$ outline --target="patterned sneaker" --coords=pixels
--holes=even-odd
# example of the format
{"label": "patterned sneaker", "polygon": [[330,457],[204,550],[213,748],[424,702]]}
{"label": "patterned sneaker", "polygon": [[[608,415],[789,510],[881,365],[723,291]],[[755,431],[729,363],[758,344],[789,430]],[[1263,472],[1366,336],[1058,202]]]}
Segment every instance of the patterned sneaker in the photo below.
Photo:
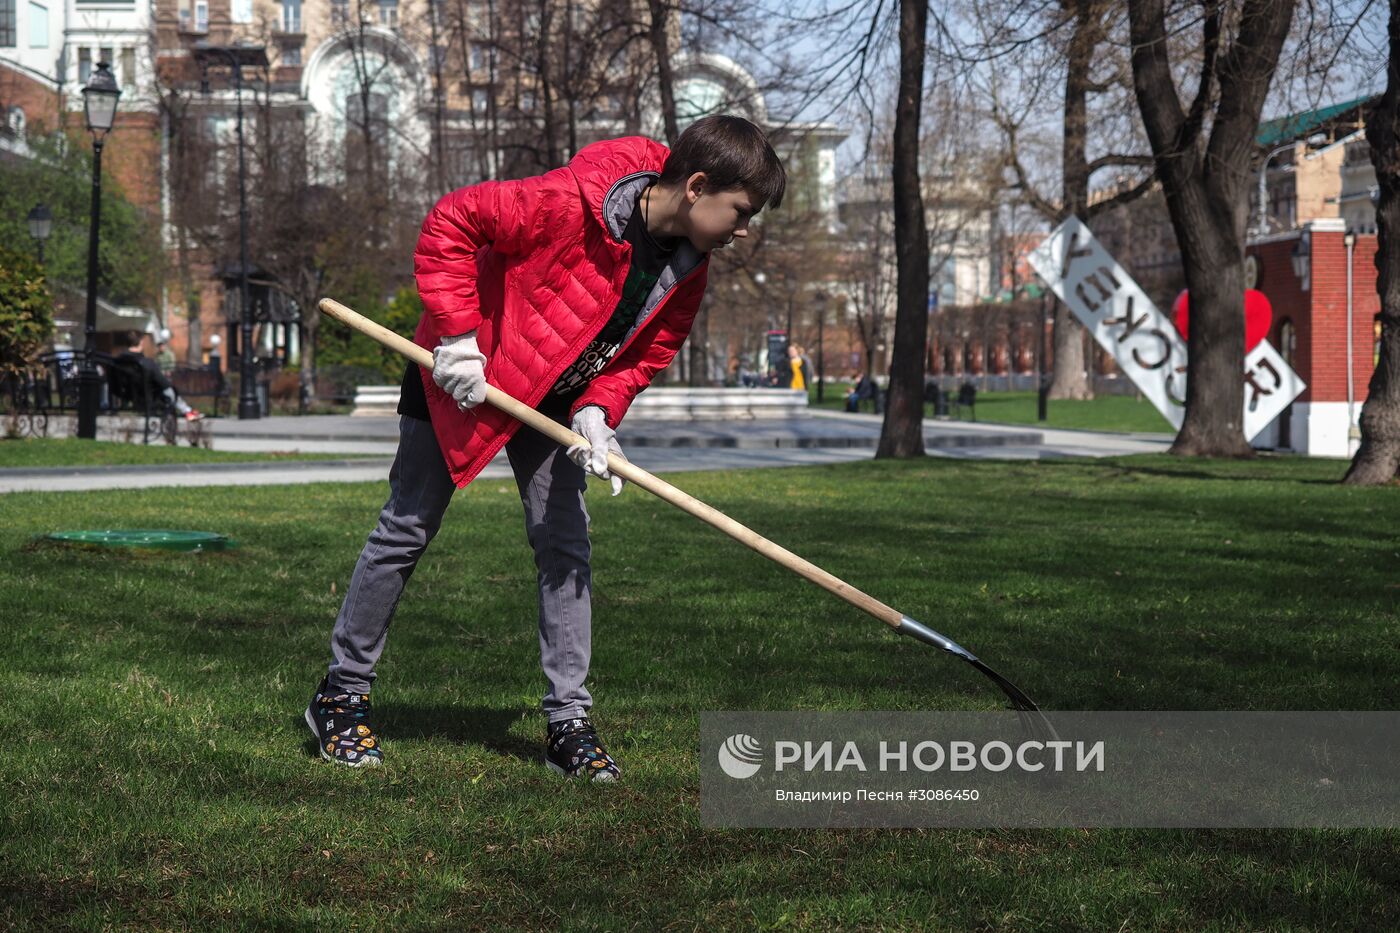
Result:
{"label": "patterned sneaker", "polygon": [[322,759],[351,767],[377,766],[383,763],[383,756],[374,728],[369,694],[355,694],[332,689],[324,677],[305,712],[306,722],[317,739]]}
{"label": "patterned sneaker", "polygon": [[595,781],[614,781],[619,779],[620,771],[616,763],[603,747],[591,722],[586,717],[564,720],[549,724],[547,734],[545,762],[552,770],[567,777],[580,777]]}

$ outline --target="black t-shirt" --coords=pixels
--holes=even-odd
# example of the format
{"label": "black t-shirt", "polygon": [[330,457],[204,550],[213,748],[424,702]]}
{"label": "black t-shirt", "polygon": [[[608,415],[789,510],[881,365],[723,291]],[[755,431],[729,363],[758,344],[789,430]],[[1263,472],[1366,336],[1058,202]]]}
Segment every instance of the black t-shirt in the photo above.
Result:
{"label": "black t-shirt", "polygon": [[[646,300],[678,243],[678,238],[654,239],[646,229],[640,197],[624,230],[623,239],[633,247],[630,267],[624,284],[622,297],[610,318],[596,337],[564,372],[538,406],[538,410],[560,420],[591,381],[613,357],[645,306]],[[424,389],[417,365],[409,362],[403,378],[398,413],[425,421],[430,420]]]}

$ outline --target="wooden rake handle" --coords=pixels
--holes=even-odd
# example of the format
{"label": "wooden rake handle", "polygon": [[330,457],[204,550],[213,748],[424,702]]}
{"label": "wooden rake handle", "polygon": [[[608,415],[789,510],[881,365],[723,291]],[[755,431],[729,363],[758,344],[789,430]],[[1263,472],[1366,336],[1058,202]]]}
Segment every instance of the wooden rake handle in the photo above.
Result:
{"label": "wooden rake handle", "polygon": [[[898,611],[854,587],[658,477],[611,453],[607,462],[610,471],[717,529],[744,545],[819,586],[895,629],[899,629],[905,617]],[[318,307],[326,315],[366,335],[424,368],[431,370],[435,361],[431,352],[331,299],[321,299]],[[589,443],[585,439],[493,386],[487,386],[486,402],[566,447]]]}

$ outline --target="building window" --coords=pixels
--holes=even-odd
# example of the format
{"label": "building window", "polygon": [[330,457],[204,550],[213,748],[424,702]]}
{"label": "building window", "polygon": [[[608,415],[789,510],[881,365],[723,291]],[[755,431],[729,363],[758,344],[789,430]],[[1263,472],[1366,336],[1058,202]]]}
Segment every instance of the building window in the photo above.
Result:
{"label": "building window", "polygon": [[302,48],[299,46],[290,46],[282,48],[281,57],[281,64],[285,66],[302,66]]}
{"label": "building window", "polygon": [[253,18],[252,5],[252,0],[232,0],[231,5],[231,17],[233,22],[241,24],[251,23]]}
{"label": "building window", "polygon": [[536,109],[536,97],[533,91],[521,91],[519,98],[520,110],[529,112]]}
{"label": "building window", "polygon": [[473,71],[478,71],[486,68],[486,50],[484,45],[477,43],[473,43],[470,48],[470,69]]}
{"label": "building window", "polygon": [[17,9],[15,0],[0,0],[0,47],[13,47],[17,45],[16,30]]}
{"label": "building window", "polygon": [[115,65],[116,61],[113,49],[110,47],[99,47],[97,63],[107,63],[109,67]]}
{"label": "building window", "polygon": [[282,7],[282,28],[285,33],[300,34],[302,30],[301,15],[302,4],[300,0],[283,0]]}
{"label": "building window", "polygon": [[331,18],[333,27],[344,27],[348,25],[349,21],[349,5],[348,0],[332,0],[331,7]]}
{"label": "building window", "polygon": [[[48,28],[49,24],[47,6],[31,1],[28,8],[29,30],[29,47],[34,48],[47,48],[49,43]],[[12,4],[15,0],[9,0]]]}
{"label": "building window", "polygon": [[395,29],[398,25],[398,7],[397,0],[381,0],[378,4],[378,10],[379,24],[390,29]]}
{"label": "building window", "polygon": [[[92,68],[91,51],[88,47],[82,47],[78,49],[78,83],[81,85],[86,85],[90,77]],[[0,0],[1,4],[6,0]]]}
{"label": "building window", "polygon": [[130,89],[136,87],[136,62],[135,49],[130,47],[121,49],[120,59],[121,80],[123,87]]}
{"label": "building window", "polygon": [[481,88],[477,88],[472,91],[471,96],[472,106],[473,110],[484,113],[488,108],[488,95],[486,89]]}
{"label": "building window", "polygon": [[197,32],[203,33],[208,31],[208,5],[207,0],[196,0],[195,7],[195,28]]}

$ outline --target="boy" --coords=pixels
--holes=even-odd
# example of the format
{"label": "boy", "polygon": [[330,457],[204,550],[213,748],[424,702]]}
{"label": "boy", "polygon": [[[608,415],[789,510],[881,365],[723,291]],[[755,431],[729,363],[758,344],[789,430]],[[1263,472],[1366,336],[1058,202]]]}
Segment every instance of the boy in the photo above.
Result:
{"label": "boy", "polygon": [[[423,225],[415,256],[415,272],[424,310],[414,340],[435,354],[431,373],[410,364],[403,383],[399,449],[390,474],[390,496],[355,568],[331,638],[333,659],[305,714],[325,759],[352,766],[379,765],[383,758],[368,695],[392,615],[404,586],[435,533],[455,488],[466,486],[504,446],[520,492],[538,573],[540,660],[550,688],[541,702],[547,717],[545,761],[554,772],[594,780],[615,780],[621,773],[587,717],[593,701],[585,685],[591,650],[591,576],[584,473],[610,481],[616,496],[623,482],[607,470],[607,452],[622,453],[613,435],[634,397],[669,364],[688,334],[705,288],[709,252],[747,235],[747,223],[763,206],[781,204],[786,174],[760,129],[740,117],[704,117],[684,131],[673,151],[640,136],[599,142],[583,148],[566,167],[520,181],[488,181],[451,193],[436,204]],[[488,382],[549,416],[589,441],[567,451],[490,406],[481,406]]]}

